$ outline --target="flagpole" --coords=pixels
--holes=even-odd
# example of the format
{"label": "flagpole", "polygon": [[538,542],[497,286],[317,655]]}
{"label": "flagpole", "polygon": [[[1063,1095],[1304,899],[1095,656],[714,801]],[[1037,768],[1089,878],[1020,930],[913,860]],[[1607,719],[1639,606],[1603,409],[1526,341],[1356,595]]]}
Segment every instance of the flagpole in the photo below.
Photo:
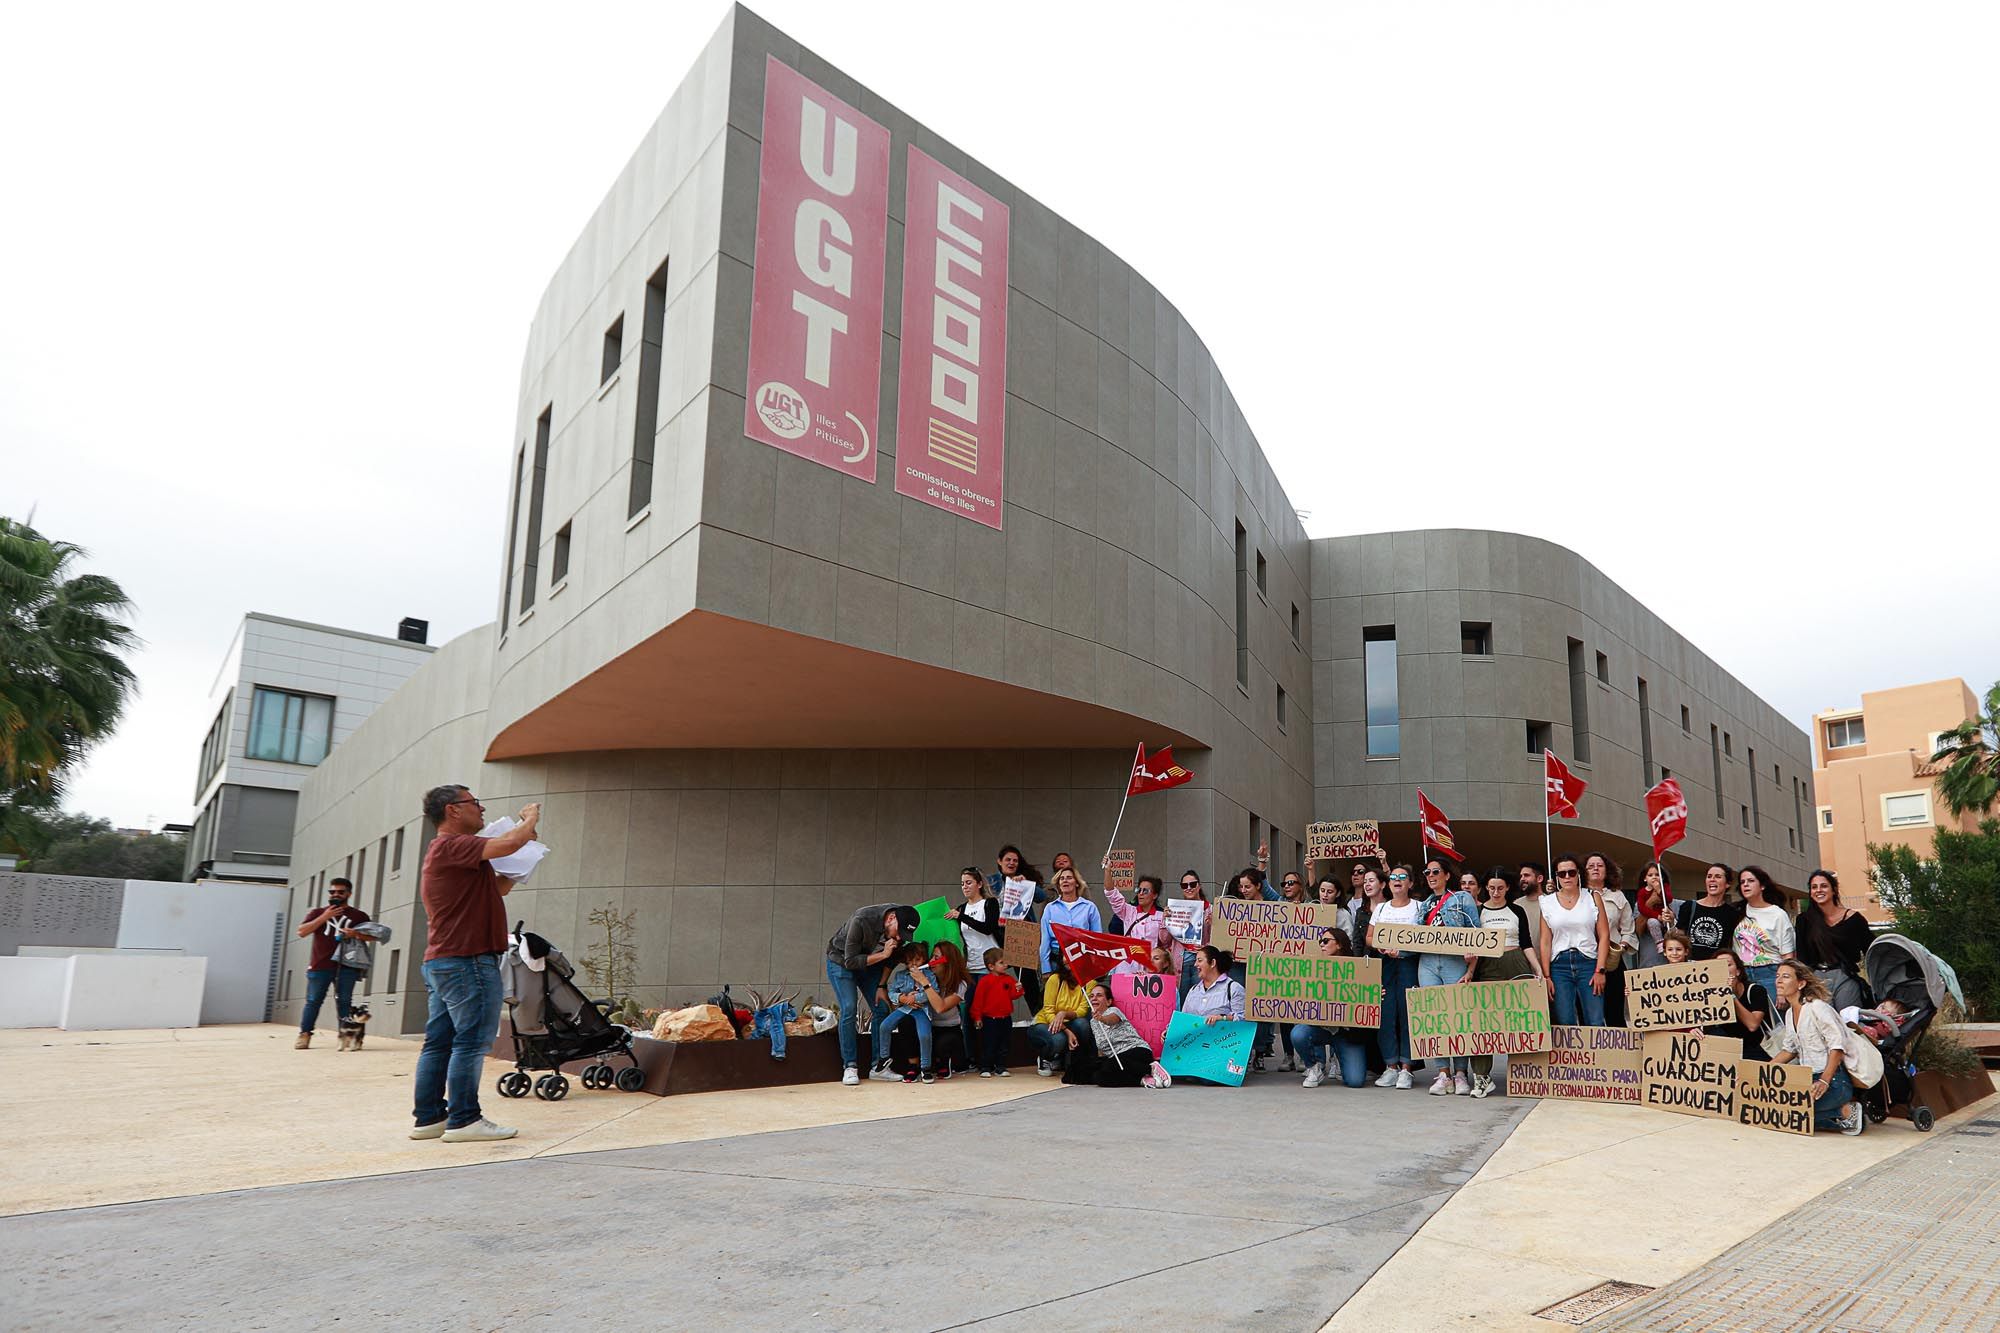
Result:
{"label": "flagpole", "polygon": [[1122,823],[1122,817],[1125,812],[1131,792],[1131,783],[1128,779],[1125,797],[1121,802],[1120,809],[1109,841],[1101,863],[1101,867],[1108,867],[1108,860],[1110,852],[1115,845],[1117,834]]}
{"label": "flagpole", "polygon": [[1544,868],[1552,874],[1552,839],[1548,795],[1548,761],[1549,751],[1544,747],[1544,794],[1545,854]]}

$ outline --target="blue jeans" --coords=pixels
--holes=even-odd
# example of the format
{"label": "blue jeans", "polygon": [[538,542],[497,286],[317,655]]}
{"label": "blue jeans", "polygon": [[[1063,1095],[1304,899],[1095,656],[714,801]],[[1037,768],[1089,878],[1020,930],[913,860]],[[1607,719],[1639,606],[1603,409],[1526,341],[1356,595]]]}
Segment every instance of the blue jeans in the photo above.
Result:
{"label": "blue jeans", "polygon": [[[1463,958],[1456,955],[1423,954],[1418,961],[1418,987],[1429,987],[1456,983],[1467,973],[1468,967]],[[1442,1064],[1447,1071],[1470,1072],[1470,1056],[1445,1057]]]}
{"label": "blue jeans", "polygon": [[309,1033],[314,1029],[329,986],[334,989],[338,1019],[347,1019],[352,1006],[352,995],[356,982],[366,974],[360,969],[338,964],[334,969],[308,971],[305,1001],[301,1019],[300,1031]]}
{"label": "blue jeans", "polygon": [[1841,1113],[1846,1104],[1855,1100],[1853,1085],[1844,1063],[1842,1067],[1834,1072],[1825,1091],[1814,1103],[1814,1128],[1820,1131],[1834,1131],[1840,1129]]}
{"label": "blue jeans", "polygon": [[1406,997],[1406,991],[1415,984],[1418,973],[1417,956],[1406,954],[1398,958],[1382,957],[1383,1002],[1378,1044],[1385,1066],[1408,1065],[1410,1058]]}
{"label": "blue jeans", "polygon": [[1351,1088],[1363,1086],[1367,1080],[1367,1051],[1363,1040],[1355,1031],[1302,1024],[1290,1028],[1291,1049],[1309,1067],[1321,1061],[1330,1051],[1337,1057],[1342,1084]]}
{"label": "blue jeans", "polygon": [[[1276,1040],[1276,1025],[1270,1022],[1257,1022],[1253,1042],[1253,1058],[1264,1058],[1272,1053]],[[1238,960],[1229,967],[1228,976],[1247,989],[1247,964]]]}
{"label": "blue jeans", "polygon": [[1603,997],[1592,990],[1591,981],[1597,965],[1595,959],[1574,948],[1557,955],[1551,962],[1551,975],[1554,982],[1553,1022],[1559,1025],[1605,1026]]}
{"label": "blue jeans", "polygon": [[[787,1058],[787,1034],[785,1030],[786,1014],[794,1008],[787,1004],[777,1004],[758,1010],[753,1015],[748,1037],[752,1039],[760,1037],[768,1038],[772,1060],[782,1061]],[[794,1010],[791,1017],[798,1016]]]}
{"label": "blue jeans", "polygon": [[912,1019],[918,1035],[920,1068],[926,1070],[932,1067],[933,1024],[928,1005],[912,1008],[900,1006],[894,1007],[883,1017],[878,1020],[874,1028],[874,1049],[886,1055],[889,1050],[889,1035],[904,1018]]}
{"label": "blue jeans", "polygon": [[414,1075],[415,1121],[420,1127],[444,1120],[448,1129],[469,1125],[482,1118],[478,1094],[484,1059],[495,1040],[502,1007],[502,985],[497,954],[433,959],[423,963],[422,970],[429,997],[429,1016]]}
{"label": "blue jeans", "polygon": [[[835,994],[839,1015],[837,1027],[839,1049],[843,1065],[848,1068],[857,1067],[858,1043],[856,1024],[859,996],[868,997],[876,1027],[887,1012],[887,1004],[876,1004],[873,998],[882,976],[881,964],[853,969],[847,968],[828,957],[825,971]],[[886,1057],[887,1043],[872,1043]]]}
{"label": "blue jeans", "polygon": [[1073,1033],[1078,1037],[1078,1054],[1094,1053],[1094,1042],[1091,1036],[1088,1022],[1080,1018],[1072,1018],[1066,1021],[1064,1032],[1051,1032],[1046,1023],[1033,1023],[1026,1029],[1028,1037],[1039,1058],[1059,1065],[1065,1063],[1071,1053],[1068,1042],[1068,1034]]}
{"label": "blue jeans", "polygon": [[1767,995],[1776,998],[1775,978],[1778,964],[1774,963],[1769,965],[1755,966],[1746,966],[1745,971],[1750,983],[1764,986]]}

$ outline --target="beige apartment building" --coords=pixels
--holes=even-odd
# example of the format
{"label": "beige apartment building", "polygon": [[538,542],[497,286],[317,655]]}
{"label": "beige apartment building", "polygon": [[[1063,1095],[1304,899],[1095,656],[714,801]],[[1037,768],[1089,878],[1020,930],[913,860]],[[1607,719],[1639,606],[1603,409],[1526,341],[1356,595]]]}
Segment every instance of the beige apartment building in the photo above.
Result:
{"label": "beige apartment building", "polygon": [[1845,900],[1877,921],[1889,918],[1869,880],[1869,844],[1905,844],[1923,858],[1934,851],[1934,832],[1940,827],[1973,832],[1977,825],[1973,814],[1954,817],[1932,790],[1942,766],[1929,763],[1940,735],[1979,712],[1974,691],[1960,678],[1863,693],[1860,707],[1828,710],[1814,715],[1816,816],[1821,862],[1841,878]]}

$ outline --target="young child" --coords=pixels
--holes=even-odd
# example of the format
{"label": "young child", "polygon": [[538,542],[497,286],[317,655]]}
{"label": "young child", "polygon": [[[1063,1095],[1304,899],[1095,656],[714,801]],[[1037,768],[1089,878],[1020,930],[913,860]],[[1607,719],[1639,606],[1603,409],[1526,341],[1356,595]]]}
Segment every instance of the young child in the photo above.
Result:
{"label": "young child", "polygon": [[1177,976],[1177,971],[1174,967],[1170,947],[1165,940],[1157,940],[1152,943],[1150,965],[1153,972],[1157,974]]}
{"label": "young child", "polygon": [[1691,938],[1684,932],[1678,929],[1668,929],[1663,937],[1662,952],[1666,962],[1672,964],[1684,963],[1691,958]]}
{"label": "young child", "polygon": [[970,1001],[970,1016],[977,1029],[979,1043],[977,1063],[982,1078],[1010,1076],[1007,1061],[1014,1006],[1024,993],[1021,982],[1003,967],[1003,950],[996,947],[986,950],[982,957],[987,969],[978,979]]}
{"label": "young child", "polygon": [[[928,967],[928,952],[924,945],[913,941],[904,945],[897,965],[885,985],[891,1009],[879,1025],[874,1040],[878,1050],[885,1052],[889,1049],[889,1034],[906,1017],[915,1023],[919,1041],[921,1080],[925,1083],[935,1082],[932,1067],[933,1023],[926,992],[936,987]],[[905,1073],[903,1082],[916,1082],[919,1076],[914,1073]],[[914,1005],[905,1002],[911,995],[917,999]]]}

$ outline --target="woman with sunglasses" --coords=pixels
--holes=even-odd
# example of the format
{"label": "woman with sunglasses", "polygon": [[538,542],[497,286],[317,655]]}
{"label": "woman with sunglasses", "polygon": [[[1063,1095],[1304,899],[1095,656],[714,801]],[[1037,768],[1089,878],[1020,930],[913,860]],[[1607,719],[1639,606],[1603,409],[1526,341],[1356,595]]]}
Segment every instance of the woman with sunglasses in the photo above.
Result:
{"label": "woman with sunglasses", "polygon": [[[1371,947],[1382,960],[1383,1001],[1378,1043],[1385,1068],[1376,1082],[1377,1087],[1407,1089],[1413,1086],[1406,1014],[1406,992],[1417,982],[1418,957],[1393,949],[1374,946],[1371,938]],[[1413,924],[1422,919],[1422,905],[1410,896],[1414,877],[1411,867],[1404,863],[1390,872],[1388,885],[1389,899],[1372,911],[1370,931],[1382,923]]]}
{"label": "woman with sunglasses", "polygon": [[1179,898],[1199,903],[1199,939],[1192,943],[1170,937],[1170,948],[1178,969],[1180,995],[1184,996],[1190,993],[1198,981],[1199,968],[1196,955],[1209,938],[1209,919],[1208,902],[1201,878],[1196,871],[1189,869],[1181,874],[1179,884]]}
{"label": "woman with sunglasses", "polygon": [[1597,900],[1606,920],[1609,948],[1598,958],[1607,975],[1607,986],[1603,997],[1607,1026],[1624,1026],[1625,1016],[1622,968],[1637,955],[1636,914],[1622,887],[1622,873],[1616,862],[1601,852],[1586,854],[1584,865],[1584,886]]}
{"label": "woman with sunglasses", "polygon": [[1610,949],[1609,925],[1596,897],[1585,890],[1582,881],[1582,859],[1567,852],[1555,860],[1556,893],[1543,897],[1540,951],[1545,961],[1553,1003],[1553,1021],[1560,1025],[1605,1025],[1603,997],[1607,977],[1600,961]]}
{"label": "woman with sunglasses", "polygon": [[[1120,890],[1107,883],[1104,891],[1115,920],[1126,936],[1145,941],[1150,949],[1155,945],[1167,948],[1171,956],[1174,948],[1165,914],[1159,907],[1161,880],[1155,875],[1144,875],[1137,878],[1133,899],[1129,901]],[[1114,972],[1139,972],[1148,970],[1135,963],[1127,962],[1118,965]]]}
{"label": "woman with sunglasses", "polygon": [[[1517,902],[1510,901],[1516,889],[1504,864],[1491,867],[1479,892],[1481,909],[1479,925],[1500,931],[1504,953],[1496,958],[1479,958],[1474,975],[1481,981],[1532,979],[1546,985],[1535,937],[1524,908]],[[1492,1055],[1477,1055],[1470,1058],[1472,1077],[1471,1097],[1481,1099],[1495,1090]],[[1461,885],[1474,877],[1470,871],[1461,876]]]}
{"label": "woman with sunglasses", "polygon": [[[1433,857],[1425,863],[1425,874],[1433,895],[1424,906],[1423,923],[1434,926],[1474,928],[1482,925],[1477,876],[1469,871],[1460,886],[1453,888],[1443,861]],[[1425,953],[1417,959],[1417,986],[1424,987],[1451,985],[1470,979],[1478,956]],[[1445,1057],[1429,1090],[1431,1096],[1468,1095],[1472,1092],[1470,1056]]]}

